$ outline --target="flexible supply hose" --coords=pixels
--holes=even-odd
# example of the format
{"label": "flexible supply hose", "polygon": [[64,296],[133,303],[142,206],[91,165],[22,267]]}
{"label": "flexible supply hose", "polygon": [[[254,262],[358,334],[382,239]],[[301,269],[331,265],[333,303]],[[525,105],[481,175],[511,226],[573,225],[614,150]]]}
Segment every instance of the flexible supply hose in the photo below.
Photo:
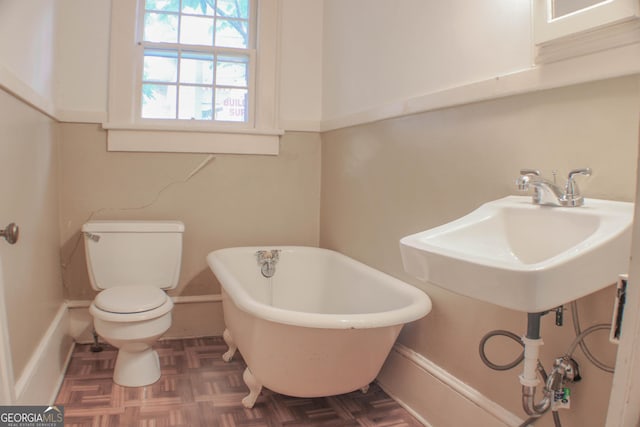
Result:
{"label": "flexible supply hose", "polygon": [[[582,351],[590,362],[603,371],[610,373],[614,373],[614,368],[605,364],[596,358],[590,351],[583,338],[596,331],[608,329],[612,328],[610,324],[600,324],[594,325],[582,331],[580,325],[577,307],[575,300],[571,305],[572,316],[576,337],[570,346],[566,354],[572,356],[578,345]],[[502,365],[495,364],[489,360],[484,349],[487,341],[491,338],[497,336],[505,336],[515,341],[524,346],[520,337],[511,331],[503,330],[494,330],[484,335],[480,341],[479,346],[479,354],[481,359],[485,365],[494,370],[501,371],[509,370],[520,364],[524,358],[524,351],[513,362]]]}
{"label": "flexible supply hose", "polygon": [[[574,340],[567,352],[568,357],[572,355],[576,349],[579,345],[586,356],[588,349],[585,352],[586,344],[583,349],[584,339],[585,337],[594,332],[600,330],[611,330],[611,324],[596,324],[586,329],[579,334]],[[596,359],[591,355],[591,357],[587,356],[592,363],[601,369],[613,373],[614,369],[607,366],[601,362]]]}
{"label": "flexible supply hose", "polygon": [[614,373],[614,367],[606,365],[595,357],[590,351],[584,340],[585,337],[592,332],[603,329],[611,329],[611,324],[602,324],[593,326],[587,329],[583,333],[581,330],[578,312],[577,302],[574,301],[570,304],[572,313],[572,317],[576,338],[567,355],[572,356],[576,344],[580,346],[580,348],[590,362],[603,371],[610,373]]}
{"label": "flexible supply hose", "polygon": [[[530,417],[530,418],[520,425],[519,427],[529,427],[534,425],[536,421],[540,419],[542,417]],[[559,415],[557,410],[553,410],[552,413],[555,427],[562,427]]]}
{"label": "flexible supply hose", "polygon": [[[502,365],[496,364],[490,361],[486,355],[485,348],[486,342],[493,337],[498,336],[504,336],[513,340],[524,347],[524,344],[521,337],[510,331],[504,330],[494,330],[484,335],[480,341],[479,348],[479,355],[484,364],[494,370],[501,371],[509,370],[520,364],[524,359],[524,349],[517,359],[510,363]],[[546,371],[539,360],[537,364],[537,371],[545,383],[547,379]]]}
{"label": "flexible supply hose", "polygon": [[510,363],[503,365],[495,364],[488,359],[486,355],[485,348],[486,342],[491,338],[497,336],[505,336],[515,341],[524,347],[521,338],[513,332],[505,330],[494,330],[484,335],[479,344],[479,354],[481,359],[485,364],[485,365],[494,370],[501,371],[509,370],[520,364],[524,359],[524,350],[517,359]]}

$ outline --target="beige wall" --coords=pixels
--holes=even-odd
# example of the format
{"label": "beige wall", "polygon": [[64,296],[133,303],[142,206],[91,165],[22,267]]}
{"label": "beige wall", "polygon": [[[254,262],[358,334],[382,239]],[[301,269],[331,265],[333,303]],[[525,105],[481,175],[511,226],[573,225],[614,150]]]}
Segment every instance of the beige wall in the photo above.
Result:
{"label": "beige wall", "polygon": [[59,257],[58,210],[57,189],[58,156],[57,125],[54,121],[0,89],[0,158],[2,162],[0,169],[0,192],[2,199],[0,206],[0,227],[4,228],[9,222],[15,222],[21,227],[18,243],[11,245],[0,239],[0,292],[4,284],[4,295],[10,348],[14,377],[17,381],[63,302]]}
{"label": "beige wall", "polygon": [[[562,176],[571,168],[589,166],[595,171],[592,177],[580,180],[581,189],[589,197],[632,201],[634,197],[640,102],[640,77],[624,78],[505,98],[323,133],[322,163],[321,246],[335,249],[424,289],[433,299],[433,310],[425,319],[406,327],[399,340],[521,417],[519,370],[495,372],[484,366],[478,356],[477,346],[482,336],[493,328],[509,329],[520,335],[525,332],[526,315],[459,296],[413,279],[403,272],[398,246],[400,237],[442,224],[469,212],[484,202],[515,193],[514,182],[520,168],[538,168],[547,176],[556,168]],[[593,368],[579,352],[577,358],[583,370],[584,380],[575,386],[572,411],[562,414],[567,426],[604,425],[612,376]],[[553,357],[561,355],[573,340],[570,318],[563,328],[556,328],[548,315],[543,324],[543,362],[549,370]],[[583,326],[609,321],[613,294],[610,288],[580,301]],[[615,348],[602,334],[589,340],[597,354],[610,364],[614,361]],[[490,349],[499,364],[509,361],[520,351],[512,345],[495,343]],[[552,425],[548,418],[536,425]],[[496,347],[502,347],[502,354],[497,355]]]}
{"label": "beige wall", "polygon": [[90,300],[95,296],[88,281],[80,232],[81,225],[91,217],[95,219],[178,219],[185,223],[182,271],[179,286],[171,295],[219,294],[219,285],[206,264],[205,257],[212,250],[230,246],[287,244],[317,246],[319,236],[320,136],[313,133],[288,133],[282,138],[280,156],[260,156],[220,155],[186,182],[180,182],[206,158],[206,154],[119,153],[106,151],[106,133],[97,124],[61,124],[61,156],[60,221],[64,285],[66,297],[72,300]]}

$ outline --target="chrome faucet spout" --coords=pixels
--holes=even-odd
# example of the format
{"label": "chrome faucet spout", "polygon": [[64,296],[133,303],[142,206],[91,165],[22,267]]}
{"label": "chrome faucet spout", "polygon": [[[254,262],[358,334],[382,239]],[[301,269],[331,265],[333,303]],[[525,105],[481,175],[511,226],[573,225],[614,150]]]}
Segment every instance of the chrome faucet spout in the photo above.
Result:
{"label": "chrome faucet spout", "polygon": [[280,250],[276,249],[270,250],[260,250],[255,253],[256,258],[261,270],[261,274],[266,278],[272,277],[275,273],[276,269],[275,267],[279,259]]}
{"label": "chrome faucet spout", "polygon": [[534,175],[527,174],[519,177],[516,181],[519,191],[527,191],[530,187],[534,187],[533,202],[536,204],[557,206],[561,206],[561,200],[565,192],[558,186],[552,182],[544,178]]}
{"label": "chrome faucet spout", "polygon": [[540,172],[533,169],[524,169],[520,171],[520,175],[516,181],[517,189],[521,191],[526,191],[531,187],[535,188],[532,198],[533,203],[541,205],[568,207],[582,206],[585,198],[581,195],[574,178],[577,175],[591,175],[591,168],[584,168],[582,169],[575,169],[570,172],[564,188],[549,180],[540,176]]}

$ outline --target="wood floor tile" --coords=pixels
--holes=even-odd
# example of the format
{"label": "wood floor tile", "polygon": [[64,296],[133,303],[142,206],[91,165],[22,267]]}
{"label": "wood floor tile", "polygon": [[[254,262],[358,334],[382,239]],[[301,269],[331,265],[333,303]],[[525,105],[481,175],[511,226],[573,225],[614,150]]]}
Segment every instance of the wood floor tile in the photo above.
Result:
{"label": "wood floor tile", "polygon": [[220,336],[160,341],[154,347],[159,355],[162,375],[159,381],[147,387],[123,387],[113,383],[112,378],[117,350],[107,345],[100,353],[91,353],[89,345],[77,345],[56,401],[65,408],[65,426],[78,427],[206,427],[303,427],[307,426],[330,427],[417,427],[422,425],[373,383],[366,394],[359,391],[337,396],[310,399],[287,397],[264,388],[253,409],[244,408],[240,401],[249,393],[242,379],[245,364],[240,354],[236,353],[231,363],[225,363],[220,356],[228,349]]}

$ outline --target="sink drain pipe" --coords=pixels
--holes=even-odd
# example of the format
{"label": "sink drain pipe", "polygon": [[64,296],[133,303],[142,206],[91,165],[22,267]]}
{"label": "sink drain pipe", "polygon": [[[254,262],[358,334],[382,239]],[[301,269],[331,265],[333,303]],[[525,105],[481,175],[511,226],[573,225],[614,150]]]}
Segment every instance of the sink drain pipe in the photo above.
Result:
{"label": "sink drain pipe", "polygon": [[[572,302],[571,306],[576,337],[566,353],[562,356],[555,359],[553,368],[548,376],[539,359],[540,348],[543,344],[540,334],[540,318],[550,312],[528,313],[527,324],[527,332],[525,337],[521,337],[512,332],[504,330],[495,330],[488,333],[481,339],[479,349],[480,358],[489,368],[500,371],[512,369],[524,360],[524,366],[523,371],[519,378],[522,385],[522,405],[524,410],[530,418],[518,427],[530,427],[544,414],[551,408],[555,427],[561,427],[558,409],[555,405],[557,396],[555,392],[564,391],[564,382],[574,383],[580,380],[579,368],[577,362],[571,357],[579,345],[585,345],[585,355],[595,366],[607,372],[612,372],[613,368],[606,365],[591,355],[583,341],[586,336],[596,331],[610,329],[612,325],[604,324],[594,325],[582,331],[579,324],[576,302]],[[511,363],[501,365],[493,363],[486,357],[485,346],[488,340],[497,336],[503,336],[511,339],[522,345],[524,349],[521,355]],[[535,396],[537,387],[541,382],[545,384],[540,402],[535,403]],[[556,316],[563,307],[559,307],[556,311]],[[561,325],[556,318],[556,325]]]}
{"label": "sink drain pipe", "polygon": [[544,388],[542,401],[535,403],[535,397],[536,389],[540,382],[537,373],[540,348],[543,344],[540,334],[540,322],[541,316],[545,313],[528,313],[527,324],[527,335],[521,339],[524,345],[524,362],[523,371],[519,378],[522,388],[522,403],[524,411],[531,416],[537,417],[542,415],[551,407],[551,391],[546,387]]}

